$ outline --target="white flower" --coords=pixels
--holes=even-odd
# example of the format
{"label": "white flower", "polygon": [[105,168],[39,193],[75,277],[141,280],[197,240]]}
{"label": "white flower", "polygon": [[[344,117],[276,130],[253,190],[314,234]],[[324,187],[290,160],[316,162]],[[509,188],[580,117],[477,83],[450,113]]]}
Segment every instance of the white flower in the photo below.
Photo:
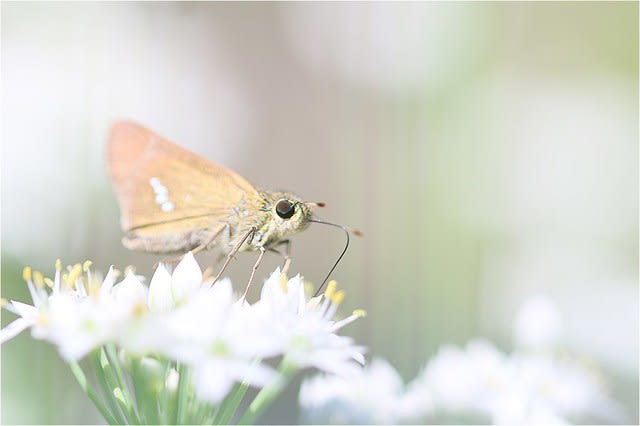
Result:
{"label": "white flower", "polygon": [[608,419],[620,419],[620,408],[608,398],[596,376],[575,359],[558,357],[549,352],[516,352],[510,356],[502,353],[487,341],[478,339],[469,343],[465,350],[450,346],[443,347],[410,386],[416,395],[424,395],[433,402],[435,409],[440,415],[473,414],[490,419],[493,424],[563,424],[590,416]]}
{"label": "white flower", "polygon": [[520,413],[504,412],[505,405],[497,401],[492,411],[493,418],[502,423],[511,423],[525,419],[530,423],[537,423],[539,416],[552,417],[561,422],[573,421],[592,416],[602,419],[621,419],[621,409],[607,396],[603,384],[594,370],[587,368],[586,364],[575,358],[565,356],[561,357],[543,353],[515,353],[510,357],[508,365],[513,383],[509,386],[505,386],[500,399],[504,402],[505,398],[517,396],[524,411]]}
{"label": "white flower", "polygon": [[488,341],[481,339],[477,339],[470,342],[467,346],[467,350],[463,351],[453,346],[447,345],[441,347],[436,356],[432,358],[418,379],[412,384],[413,392],[423,392],[433,399],[438,409],[457,412],[474,411],[481,411],[491,397],[490,389],[501,386],[507,379],[504,365],[505,357]]}
{"label": "white flower", "polygon": [[383,359],[374,359],[368,366],[360,370],[359,374],[346,378],[335,376],[319,375],[303,382],[300,390],[299,403],[303,407],[306,419],[313,423],[320,424],[389,424],[410,422],[420,419],[426,415],[430,405],[421,402],[419,406],[408,406],[404,392],[404,385],[401,378],[394,368]]}
{"label": "white flower", "polygon": [[[40,273],[36,272],[36,284],[34,284],[32,271],[30,267],[25,267],[23,273],[23,278],[26,282],[32,299],[33,305],[29,305],[18,301],[12,301],[8,302],[3,298],[1,307],[15,314],[19,317],[0,331],[0,343],[3,343],[11,339],[26,329],[35,326],[39,318],[39,309],[47,302],[48,294],[44,288],[45,282]],[[60,269],[59,262],[56,262],[56,279],[59,279]],[[59,285],[53,290],[59,292]]]}
{"label": "white flower", "polygon": [[186,300],[169,315],[164,323],[171,345],[163,348],[163,352],[172,358],[191,365],[196,390],[203,399],[213,402],[218,402],[225,396],[235,382],[244,381],[252,385],[263,386],[275,377],[274,371],[256,360],[277,354],[275,350],[260,344],[261,336],[266,325],[257,323],[251,312],[250,306],[239,303],[233,294],[230,280],[223,280],[210,287],[208,286],[202,288],[190,298]]}
{"label": "white flower", "polygon": [[556,307],[548,298],[541,296],[529,298],[518,311],[514,328],[514,338],[516,345],[524,348],[533,349],[545,349],[553,347],[559,340],[562,330],[562,323],[559,312]]}
{"label": "white flower", "polygon": [[[13,301],[4,307],[22,317],[0,332],[2,343],[14,336],[17,329],[31,327],[33,336],[56,344],[61,355],[68,360],[77,360],[93,349],[116,337],[120,327],[133,310],[131,303],[135,297],[135,278],[125,279],[119,286],[121,290],[118,296],[111,293],[113,281],[112,270],[107,276],[102,285],[97,284],[97,278],[89,273],[89,263],[85,262],[84,268],[78,263],[62,274],[61,264],[57,261],[55,280],[46,280],[38,273],[31,274],[30,268],[25,268],[25,277],[32,296],[33,307]],[[45,290],[45,281],[51,292]],[[83,268],[88,275],[82,274]]]}
{"label": "white flower", "polygon": [[147,288],[141,278],[129,272],[121,282],[116,283],[113,267],[101,283],[89,270],[89,263],[75,265],[63,273],[58,261],[55,278],[50,280],[25,268],[25,276],[34,305],[3,301],[3,307],[20,317],[0,332],[0,341],[5,342],[29,327],[34,337],[52,342],[67,361],[75,361],[106,344],[115,344],[125,355],[143,358],[149,355],[180,363],[188,367],[197,394],[201,399],[214,403],[221,402],[236,381],[262,387],[276,381],[278,375],[263,361],[280,356],[295,370],[313,365],[324,370],[344,374],[359,368],[352,360],[363,362],[363,348],[356,346],[350,338],[339,336],[335,332],[360,316],[359,312],[337,322],[331,319],[344,295],[336,291],[334,282],[324,297],[309,299],[305,294],[300,276],[288,281],[277,269],[265,285],[260,301],[251,306],[234,295],[230,280],[224,279],[216,283],[203,280],[202,272],[192,254],[187,253],[171,274],[162,264],[157,268]]}
{"label": "white flower", "polygon": [[299,275],[288,280],[277,268],[267,280],[262,288],[261,299],[252,308],[261,321],[269,325],[266,329],[263,337],[277,343],[285,354],[287,361],[299,368],[314,367],[327,372],[344,376],[356,374],[361,367],[352,361],[364,364],[363,347],[355,345],[351,338],[336,335],[336,331],[364,315],[364,311],[355,311],[349,316],[339,321],[332,320],[345,294],[336,290],[336,283],[332,280],[323,296],[309,298],[305,293],[304,282]]}

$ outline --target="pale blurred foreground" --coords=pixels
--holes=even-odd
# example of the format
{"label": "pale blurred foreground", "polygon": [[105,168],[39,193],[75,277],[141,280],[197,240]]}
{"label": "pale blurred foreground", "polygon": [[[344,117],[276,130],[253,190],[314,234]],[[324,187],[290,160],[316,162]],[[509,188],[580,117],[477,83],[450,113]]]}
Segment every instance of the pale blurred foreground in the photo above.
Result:
{"label": "pale blurred foreground", "polygon": [[345,379],[333,376],[317,376],[303,382],[299,398],[304,422],[319,424],[451,424],[460,423],[483,424],[543,424],[626,423],[629,418],[621,404],[611,399],[606,380],[589,360],[571,354],[559,346],[560,319],[552,304],[544,298],[530,299],[520,310],[515,326],[516,349],[510,354],[503,353],[486,339],[477,338],[469,342],[463,350],[449,344],[442,346],[417,377],[406,385],[393,367],[383,360],[376,358],[355,378]]}

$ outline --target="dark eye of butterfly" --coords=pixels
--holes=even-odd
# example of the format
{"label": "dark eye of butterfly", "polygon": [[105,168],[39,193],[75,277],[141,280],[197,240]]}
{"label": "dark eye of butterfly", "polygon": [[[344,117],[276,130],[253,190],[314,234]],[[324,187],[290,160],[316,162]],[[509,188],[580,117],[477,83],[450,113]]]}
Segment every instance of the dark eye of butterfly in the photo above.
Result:
{"label": "dark eye of butterfly", "polygon": [[292,217],[295,211],[294,206],[290,201],[286,200],[282,200],[277,203],[276,207],[276,211],[279,217],[280,217],[284,219],[288,219]]}

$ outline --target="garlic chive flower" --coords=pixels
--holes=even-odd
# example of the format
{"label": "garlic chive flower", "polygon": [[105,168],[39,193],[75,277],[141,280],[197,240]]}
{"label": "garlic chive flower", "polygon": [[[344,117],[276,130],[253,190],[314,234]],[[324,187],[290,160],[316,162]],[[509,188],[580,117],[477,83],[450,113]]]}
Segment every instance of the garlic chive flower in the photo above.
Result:
{"label": "garlic chive flower", "polygon": [[[242,422],[252,422],[283,388],[294,373],[308,367],[342,375],[354,374],[364,362],[364,348],[355,344],[351,338],[336,334],[344,327],[364,315],[363,311],[356,311],[341,319],[335,318],[344,294],[333,281],[324,295],[312,298],[300,275],[289,279],[277,268],[264,283],[260,300],[253,304],[247,303],[234,293],[230,280],[223,279],[215,283],[205,277],[192,254],[188,252],[172,271],[160,263],[147,285],[130,267],[122,274],[112,267],[103,279],[94,273],[90,261],[63,268],[60,261],[56,262],[54,276],[50,278],[27,267],[23,273],[32,300],[32,304],[2,300],[2,307],[19,317],[0,331],[0,343],[4,343],[28,328],[34,338],[48,341],[55,345],[95,404],[110,423],[195,423],[229,423],[248,386],[263,388],[267,395],[250,404],[250,411]],[[94,359],[95,374],[102,387],[102,398],[92,389],[77,361],[86,357]],[[131,379],[122,379],[113,388],[113,377],[120,378],[131,374]],[[109,377],[101,378],[110,369],[114,369]]]}
{"label": "garlic chive flower", "polygon": [[337,376],[317,375],[302,382],[299,399],[303,413],[302,422],[320,424],[449,424],[457,423],[486,424],[564,424],[603,421],[607,423],[624,423],[627,418],[621,404],[611,398],[602,376],[591,363],[556,347],[561,329],[560,315],[550,301],[538,297],[528,301],[522,308],[515,325],[516,347],[511,353],[504,353],[486,339],[474,338],[463,349],[452,345],[443,345],[432,358],[428,360],[419,375],[405,386],[397,372],[385,360],[377,359],[347,379]]}

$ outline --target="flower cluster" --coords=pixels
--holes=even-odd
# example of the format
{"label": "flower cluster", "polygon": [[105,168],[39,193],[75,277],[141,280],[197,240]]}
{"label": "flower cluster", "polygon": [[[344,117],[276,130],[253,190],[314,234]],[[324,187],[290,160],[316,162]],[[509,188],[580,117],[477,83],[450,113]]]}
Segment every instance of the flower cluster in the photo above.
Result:
{"label": "flower cluster", "polygon": [[428,401],[417,398],[411,401],[411,397],[420,395],[410,395],[405,392],[404,385],[400,376],[388,362],[380,358],[374,358],[359,374],[347,380],[338,376],[319,375],[306,380],[302,384],[299,396],[299,402],[303,410],[303,423],[320,424],[383,424],[418,423],[429,408]]}
{"label": "flower cluster", "polygon": [[171,273],[162,264],[157,268],[147,287],[141,278],[130,271],[117,283],[118,272],[111,267],[103,281],[91,273],[90,262],[75,265],[64,270],[58,260],[54,279],[45,278],[41,273],[25,268],[24,275],[33,301],[32,305],[14,301],[3,301],[3,307],[20,317],[0,331],[0,344],[30,327],[33,337],[49,341],[55,345],[64,359],[72,363],[104,347],[113,346],[121,356],[145,361],[147,366],[155,360],[169,361],[170,370],[166,377],[168,383],[176,383],[176,365],[187,366],[198,398],[212,404],[221,403],[236,383],[262,387],[277,381],[281,375],[266,362],[279,356],[287,371],[298,371],[306,367],[314,367],[324,371],[344,375],[355,374],[364,362],[363,347],[355,345],[351,338],[335,334],[339,329],[363,315],[363,311],[356,311],[347,317],[337,321],[333,318],[345,294],[332,281],[322,296],[311,298],[300,275],[289,279],[277,269],[265,282],[258,302],[251,304],[234,296],[230,280],[224,279],[213,284],[211,279],[205,279],[193,255],[189,252]]}
{"label": "flower cluster", "polygon": [[568,355],[546,352],[518,350],[509,355],[500,351],[485,339],[475,339],[468,343],[465,349],[447,345],[443,346],[409,388],[409,394],[426,396],[433,408],[443,413],[452,413],[465,416],[478,416],[497,424],[563,424],[595,418],[601,420],[616,420],[620,413],[618,405],[608,397],[600,377],[597,372],[580,359]]}
{"label": "flower cluster", "polygon": [[561,424],[584,421],[624,422],[624,412],[621,406],[608,396],[602,378],[594,367],[582,359],[572,356],[554,347],[559,333],[560,319],[547,301],[535,299],[525,305],[516,322],[516,338],[519,348],[509,354],[502,352],[486,339],[476,338],[462,348],[451,345],[442,346],[434,357],[429,360],[419,375],[406,386],[394,368],[382,359],[375,360],[356,377],[348,380],[339,377],[317,376],[303,382],[299,398],[307,422],[323,424],[367,423],[371,424],[424,423]]}

